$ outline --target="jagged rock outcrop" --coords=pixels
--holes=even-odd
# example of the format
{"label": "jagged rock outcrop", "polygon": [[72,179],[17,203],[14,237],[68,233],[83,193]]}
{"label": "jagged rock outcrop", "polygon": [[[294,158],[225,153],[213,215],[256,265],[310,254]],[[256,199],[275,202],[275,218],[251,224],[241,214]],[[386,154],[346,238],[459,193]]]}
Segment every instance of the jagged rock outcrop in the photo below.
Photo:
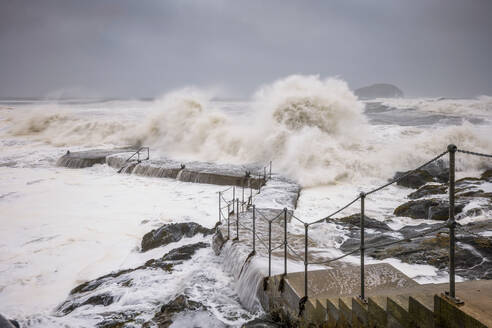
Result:
{"label": "jagged rock outcrop", "polygon": [[[432,182],[447,183],[449,180],[449,168],[445,167],[443,161],[438,161],[428,165],[423,168],[409,174],[409,175],[397,182],[397,185],[410,188],[416,189],[421,187],[427,183]],[[394,179],[399,178],[404,175],[412,171],[406,171],[404,172],[396,172]]]}
{"label": "jagged rock outcrop", "polygon": [[418,189],[417,191],[413,192],[408,195],[408,198],[413,199],[418,199],[429,196],[444,194],[446,194],[447,190],[447,186],[445,185],[426,184]]}
{"label": "jagged rock outcrop", "polygon": [[166,245],[172,242],[176,242],[180,240],[184,237],[192,237],[199,233],[203,234],[204,236],[213,234],[215,231],[215,229],[209,229],[202,226],[196,223],[192,222],[187,222],[183,223],[173,223],[164,225],[158,229],[153,230],[146,234],[144,236],[141,243],[141,251],[144,252],[149,250],[155,248]]}
{"label": "jagged rock outcrop", "polygon": [[401,98],[404,96],[403,91],[394,85],[390,84],[382,83],[378,83],[356,89],[354,92],[359,98],[365,100],[369,99],[382,98]]}
{"label": "jagged rock outcrop", "polygon": [[156,325],[160,328],[166,328],[170,326],[173,322],[175,316],[180,313],[194,311],[206,310],[208,308],[201,303],[192,300],[188,297],[184,295],[179,295],[173,300],[162,306],[159,312],[158,311],[150,322],[145,324],[143,327],[150,327]]}
{"label": "jagged rock outcrop", "polygon": [[[449,215],[449,202],[446,200],[438,199],[432,198],[434,199],[427,199],[413,200],[405,203],[397,207],[394,211],[394,215],[398,216],[409,217],[415,219],[420,219],[435,220],[444,221],[448,219]],[[458,200],[455,204],[455,214],[458,214],[462,212],[466,204]]]}
{"label": "jagged rock outcrop", "polygon": [[[197,243],[185,245],[174,249],[167,253],[159,259],[150,259],[145,264],[135,268],[127,269],[105,275],[90,281],[84,283],[76,287],[71,291],[68,299],[58,307],[57,311],[65,315],[71,312],[77,308],[86,305],[100,305],[107,306],[118,300],[115,296],[107,293],[97,293],[97,289],[104,284],[114,284],[125,287],[132,286],[132,279],[130,274],[138,270],[155,269],[159,269],[168,272],[172,272],[174,266],[190,259],[198,249],[209,247],[210,245],[204,242]],[[122,313],[119,317],[126,318]],[[111,320],[113,323],[115,320]]]}
{"label": "jagged rock outcrop", "polygon": [[19,328],[19,325],[17,321],[13,320],[9,320],[4,317],[0,314],[0,328]]}

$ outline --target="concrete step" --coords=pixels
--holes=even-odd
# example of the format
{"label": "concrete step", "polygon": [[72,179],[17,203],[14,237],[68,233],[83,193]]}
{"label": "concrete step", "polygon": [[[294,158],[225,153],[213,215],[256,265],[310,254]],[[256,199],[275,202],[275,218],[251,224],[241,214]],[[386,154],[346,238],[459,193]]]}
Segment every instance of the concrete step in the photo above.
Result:
{"label": "concrete step", "polygon": [[409,298],[409,313],[412,319],[412,323],[420,328],[435,328],[434,303],[434,295],[424,294],[422,295],[411,295]]}
{"label": "concrete step", "polygon": [[326,299],[327,315],[328,316],[327,325],[329,327],[336,327],[337,322],[340,320],[339,299],[334,297],[335,298],[330,298]]}
{"label": "concrete step", "polygon": [[369,326],[377,328],[385,328],[387,325],[387,296],[372,296],[368,298],[368,314]]}
{"label": "concrete step", "polygon": [[387,298],[387,313],[388,317],[387,326],[390,327],[396,327],[411,328],[411,319],[409,313],[409,297],[402,295],[395,295]]}
{"label": "concrete step", "polygon": [[341,297],[343,298],[339,298],[339,321],[343,327],[347,326],[348,327],[352,327],[352,297]]}
{"label": "concrete step", "polygon": [[363,300],[359,297],[355,297],[353,298],[352,299],[352,326],[357,328],[368,327],[368,306],[367,301]]}

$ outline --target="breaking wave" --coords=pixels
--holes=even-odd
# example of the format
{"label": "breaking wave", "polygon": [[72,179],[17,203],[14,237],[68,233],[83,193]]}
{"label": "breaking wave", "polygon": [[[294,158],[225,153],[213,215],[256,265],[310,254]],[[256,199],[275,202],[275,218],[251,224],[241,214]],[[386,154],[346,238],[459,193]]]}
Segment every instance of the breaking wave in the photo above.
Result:
{"label": "breaking wave", "polygon": [[[147,145],[166,156],[186,160],[196,160],[226,163],[263,162],[274,160],[274,169],[295,179],[303,186],[309,186],[345,182],[367,176],[385,178],[391,177],[395,170],[411,168],[443,151],[449,143],[455,143],[461,147],[492,153],[492,142],[489,136],[490,126],[467,123],[458,126],[404,127],[395,125],[383,126],[370,125],[364,113],[364,103],[360,102],[344,81],[334,78],[321,79],[317,76],[293,75],[262,87],[257,91],[250,103],[249,112],[244,115],[235,115],[221,108],[210,93],[191,88],[174,91],[149,104],[148,111],[141,111],[142,120],[117,118],[110,112],[96,120],[93,116],[76,115],[69,111],[45,111],[35,110],[21,114],[10,111],[8,121],[12,125],[8,132],[12,136],[29,136],[58,146],[73,145],[98,146],[102,144],[126,145],[130,144]],[[488,165],[480,159],[467,157],[459,159],[461,163],[478,169]],[[469,107],[488,111],[488,97]]]}

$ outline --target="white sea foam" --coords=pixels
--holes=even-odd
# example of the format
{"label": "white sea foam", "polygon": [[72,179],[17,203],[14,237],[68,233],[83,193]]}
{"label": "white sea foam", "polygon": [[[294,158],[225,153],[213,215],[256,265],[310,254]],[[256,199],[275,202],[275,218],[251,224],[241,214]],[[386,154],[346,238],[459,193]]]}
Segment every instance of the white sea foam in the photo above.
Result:
{"label": "white sea foam", "polygon": [[[190,159],[226,163],[265,162],[274,160],[274,169],[295,179],[304,186],[310,186],[351,182],[370,176],[385,179],[390,178],[396,169],[409,169],[443,151],[449,143],[455,143],[461,148],[492,152],[492,142],[489,137],[490,126],[467,123],[457,126],[408,127],[392,126],[385,128],[369,124],[363,112],[364,104],[357,99],[343,80],[330,78],[322,80],[317,76],[302,76],[294,75],[260,88],[250,103],[247,116],[238,114],[224,108],[223,104],[212,100],[213,94],[190,88],[174,91],[153,102],[140,106],[130,116],[128,110],[122,111],[126,115],[84,115],[84,111],[75,112],[68,107],[58,106],[51,108],[7,111],[8,136],[30,136],[37,140],[60,146],[75,145],[88,146],[142,144],[151,146],[152,151],[179,159]],[[488,165],[485,159],[459,155],[458,168],[479,169]],[[451,107],[472,108],[483,106],[488,111],[489,98],[483,97],[473,101],[473,106],[456,101]],[[426,104],[429,100],[418,100]]]}

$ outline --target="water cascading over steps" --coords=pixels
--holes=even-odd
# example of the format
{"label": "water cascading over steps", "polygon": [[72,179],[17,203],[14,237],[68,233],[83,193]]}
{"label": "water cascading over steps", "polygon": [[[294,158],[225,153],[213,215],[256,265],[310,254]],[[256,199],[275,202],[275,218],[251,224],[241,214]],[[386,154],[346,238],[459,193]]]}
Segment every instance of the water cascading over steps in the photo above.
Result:
{"label": "water cascading over steps", "polygon": [[263,278],[266,274],[264,271],[264,264],[263,266],[258,263],[254,257],[248,258],[249,253],[247,253],[243,247],[237,247],[232,241],[227,241],[223,246],[220,254],[224,260],[224,270],[233,275],[236,280],[236,291],[238,294],[242,305],[251,312],[258,312],[261,308],[261,306],[257,296],[258,294],[258,290],[262,287]]}

